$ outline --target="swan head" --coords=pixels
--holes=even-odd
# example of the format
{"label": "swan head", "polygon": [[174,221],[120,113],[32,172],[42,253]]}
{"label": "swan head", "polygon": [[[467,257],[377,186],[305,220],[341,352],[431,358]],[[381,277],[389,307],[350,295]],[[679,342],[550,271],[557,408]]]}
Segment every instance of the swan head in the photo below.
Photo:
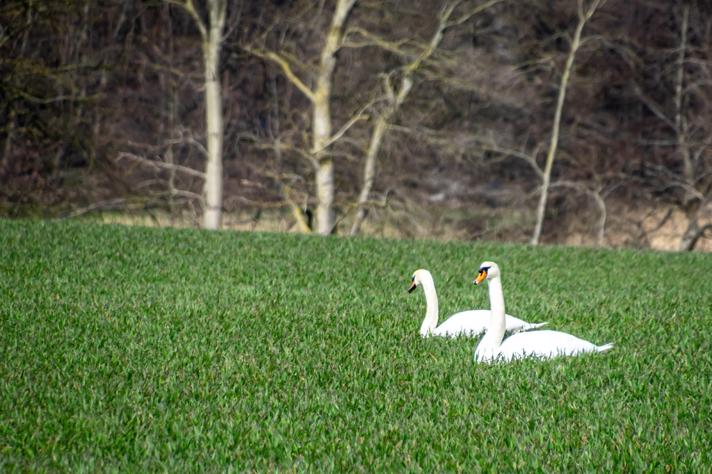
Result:
{"label": "swan head", "polygon": [[409,293],[413,292],[416,288],[424,282],[432,283],[433,281],[431,273],[427,270],[423,269],[417,269],[413,274],[411,278],[411,284],[408,290]]}
{"label": "swan head", "polygon": [[480,265],[478,273],[476,277],[474,278],[473,282],[476,286],[480,284],[485,280],[491,280],[500,276],[500,271],[498,266],[496,263],[489,261],[485,261]]}

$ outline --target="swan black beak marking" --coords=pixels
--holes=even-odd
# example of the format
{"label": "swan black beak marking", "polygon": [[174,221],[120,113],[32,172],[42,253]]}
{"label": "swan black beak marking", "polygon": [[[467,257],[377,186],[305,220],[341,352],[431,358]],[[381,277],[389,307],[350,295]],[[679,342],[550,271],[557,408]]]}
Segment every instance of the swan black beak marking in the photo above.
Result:
{"label": "swan black beak marking", "polygon": [[417,284],[414,282],[412,282],[412,283],[408,289],[408,293],[412,293],[417,287]]}
{"label": "swan black beak marking", "polygon": [[487,278],[487,269],[482,269],[481,268],[473,282],[476,285],[478,285]]}

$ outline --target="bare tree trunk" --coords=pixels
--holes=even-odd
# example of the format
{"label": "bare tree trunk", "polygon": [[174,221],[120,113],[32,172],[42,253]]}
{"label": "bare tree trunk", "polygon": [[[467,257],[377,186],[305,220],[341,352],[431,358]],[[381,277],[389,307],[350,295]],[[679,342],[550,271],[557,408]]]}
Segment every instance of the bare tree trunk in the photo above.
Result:
{"label": "bare tree trunk", "polygon": [[371,139],[364,166],[363,185],[359,195],[357,204],[358,208],[350,233],[352,235],[357,235],[360,230],[360,228],[368,213],[366,205],[372,189],[376,173],[376,163],[381,143],[387,127],[387,120],[385,116],[381,115],[377,119]]}
{"label": "bare tree trunk", "polygon": [[[227,6],[227,0],[208,0],[207,4],[208,12],[208,25],[203,20],[193,4],[193,0],[185,0],[180,4],[192,16],[201,35],[204,66],[205,107],[206,127],[206,169],[204,174],[203,201],[203,229],[220,229],[222,219],[223,185],[222,158],[223,140],[223,117],[219,68],[220,53]],[[176,3],[170,0],[165,0],[171,3]]]}
{"label": "bare tree trunk", "polygon": [[325,150],[331,134],[331,124],[329,100],[330,88],[330,75],[326,86],[326,77],[320,82],[323,88],[315,93],[315,101],[313,105],[313,140],[312,151],[315,159],[316,169],[316,193],[318,201],[316,214],[317,220],[317,232],[323,235],[331,234],[335,221],[333,208],[334,188],[333,158]]}
{"label": "bare tree trunk", "polygon": [[597,225],[596,240],[598,246],[603,246],[605,241],[605,231],[607,216],[607,211],[606,207],[605,202],[599,192],[592,192],[591,195],[595,201],[597,206],[599,210],[599,217]]}
{"label": "bare tree trunk", "polygon": [[689,5],[683,3],[680,30],[680,41],[676,66],[675,94],[674,98],[675,110],[675,129],[678,152],[682,163],[683,175],[682,180],[685,185],[682,207],[687,220],[687,227],[681,238],[678,249],[684,251],[693,250],[698,240],[704,234],[705,230],[700,228],[698,222],[700,204],[699,198],[694,195],[694,170],[689,146],[687,138],[687,125],[685,120],[684,101],[685,71],[685,59],[687,47],[687,34],[689,19]]}
{"label": "bare tree trunk", "polygon": [[687,47],[687,35],[689,16],[689,5],[685,4],[682,7],[682,16],[680,28],[680,43],[678,51],[675,91],[675,125],[678,149],[683,163],[683,172],[684,178],[687,183],[691,184],[693,180],[693,167],[689,148],[687,142],[687,127],[685,122],[683,101],[684,97],[684,87],[685,77],[684,72],[686,51]]}
{"label": "bare tree trunk", "polygon": [[[9,110],[7,118],[7,130],[3,150],[2,157],[0,157],[0,174],[4,170],[7,163],[9,163],[9,157],[12,151],[14,135],[16,124],[17,110],[14,103],[14,98],[11,97],[8,102]],[[32,0],[27,3],[25,27],[23,34],[18,56],[23,58],[27,48],[28,40],[31,29],[33,10],[34,6]],[[17,80],[13,77],[13,83]]]}
{"label": "bare tree trunk", "polygon": [[4,146],[3,147],[3,153],[0,159],[0,175],[6,166],[6,163],[9,163],[9,157],[12,150],[14,136],[16,116],[16,110],[11,98],[9,106],[10,108],[7,119],[7,129]]}
{"label": "bare tree trunk", "polygon": [[203,227],[207,229],[220,229],[222,220],[223,186],[223,168],[222,164],[223,142],[223,117],[221,93],[221,86],[219,78],[219,60],[226,9],[226,0],[210,0],[208,4],[210,21],[207,34],[203,40],[203,49],[205,68],[205,100],[206,122],[207,157],[204,187],[204,203]]}
{"label": "bare tree trunk", "polygon": [[[177,90],[175,79],[165,74],[161,74],[160,78],[160,82],[162,90],[168,90],[166,112],[168,116],[168,136],[174,133],[177,121],[179,96]],[[165,161],[170,167],[168,170],[168,205],[171,224],[175,226],[176,216],[176,204],[177,190],[176,185],[177,171],[175,168],[174,147],[172,143],[167,143],[167,148],[165,152]],[[171,22],[169,5],[167,4],[164,10],[164,21],[168,26],[166,47],[169,52],[168,59],[170,67],[173,68],[175,53],[174,31]],[[162,129],[165,121],[161,120],[161,125]]]}
{"label": "bare tree trunk", "polygon": [[544,169],[539,202],[537,207],[535,228],[529,243],[533,245],[539,244],[545,213],[552,170],[558,145],[561,120],[567,89],[576,54],[580,46],[583,28],[603,1],[599,0],[593,0],[585,12],[583,10],[582,0],[578,0],[578,21],[572,41],[570,50],[566,60],[564,69],[561,77],[558,97],[552,127],[552,132]]}
{"label": "bare tree trunk", "polygon": [[340,47],[343,30],[346,20],[356,0],[339,0],[337,4],[321,55],[320,64],[315,89],[313,95],[313,130],[312,153],[316,162],[316,193],[318,201],[316,216],[317,220],[317,233],[327,235],[333,232],[335,224],[335,218],[333,206],[334,196],[334,171],[333,158],[326,152],[331,136],[330,98],[337,53]]}
{"label": "bare tree trunk", "polygon": [[708,224],[702,227],[699,226],[697,218],[690,221],[680,243],[679,250],[688,251],[693,251],[700,238],[704,237],[707,231],[712,231],[712,224]]}
{"label": "bare tree trunk", "polygon": [[[389,103],[385,110],[377,119],[371,138],[364,166],[363,184],[358,198],[356,215],[350,232],[352,236],[357,235],[363,222],[369,213],[366,205],[372,189],[376,174],[376,166],[383,138],[388,127],[388,122],[401,106],[412,88],[413,84],[411,76],[415,69],[414,65],[423,63],[424,57],[420,57],[406,69],[401,81],[397,96],[395,95],[388,80],[386,80],[386,88],[389,99]],[[439,40],[442,36],[442,31],[438,30],[437,36]],[[426,54],[431,55],[436,45]]]}

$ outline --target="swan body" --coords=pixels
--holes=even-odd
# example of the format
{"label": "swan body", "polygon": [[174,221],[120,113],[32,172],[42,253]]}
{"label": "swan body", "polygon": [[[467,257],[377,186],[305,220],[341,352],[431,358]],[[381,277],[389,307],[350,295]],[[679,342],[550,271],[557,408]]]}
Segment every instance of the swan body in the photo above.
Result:
{"label": "swan body", "polygon": [[[427,270],[421,269],[414,272],[409,292],[413,291],[418,286],[423,286],[426,302],[426,315],[420,329],[421,336],[458,337],[458,336],[475,337],[485,332],[490,320],[491,310],[467,310],[453,314],[438,327],[438,301],[432,274]],[[505,315],[505,330],[510,332],[517,331],[524,331],[540,327],[548,323],[529,323],[510,315]]]}
{"label": "swan body", "polygon": [[572,356],[586,353],[607,351],[614,346],[610,343],[599,346],[564,332],[548,330],[544,330],[515,334],[504,338],[506,328],[504,300],[499,268],[494,262],[483,262],[474,283],[479,285],[483,281],[487,279],[491,309],[491,319],[485,335],[477,346],[475,352],[475,362],[486,363],[500,361],[507,362],[520,358],[536,358],[547,359],[559,356]]}
{"label": "swan body", "polygon": [[[466,310],[452,315],[440,325],[430,330],[430,335],[434,336],[449,337],[455,337],[462,336],[475,337],[485,333],[491,314],[490,310]],[[546,322],[542,323],[529,323],[514,316],[510,315],[505,315],[506,319],[506,332],[513,332],[526,331],[537,328],[547,324]]]}
{"label": "swan body", "polygon": [[514,334],[506,338],[498,348],[494,349],[478,344],[475,355],[477,362],[494,362],[499,360],[507,362],[520,358],[534,357],[547,359],[559,356],[572,356],[590,352],[603,352],[612,348],[614,344],[610,343],[599,346],[570,334],[559,331],[547,330],[542,330],[525,333]]}

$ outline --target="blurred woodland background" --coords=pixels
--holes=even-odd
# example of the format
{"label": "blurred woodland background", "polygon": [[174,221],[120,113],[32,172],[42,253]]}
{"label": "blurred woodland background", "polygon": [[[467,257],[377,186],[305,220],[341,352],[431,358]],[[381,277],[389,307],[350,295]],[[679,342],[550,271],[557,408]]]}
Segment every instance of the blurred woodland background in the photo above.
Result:
{"label": "blurred woodland background", "polygon": [[657,0],[151,0],[4,0],[0,5],[0,217],[87,217],[130,223],[452,239],[493,239],[520,242],[712,250],[712,2]]}

